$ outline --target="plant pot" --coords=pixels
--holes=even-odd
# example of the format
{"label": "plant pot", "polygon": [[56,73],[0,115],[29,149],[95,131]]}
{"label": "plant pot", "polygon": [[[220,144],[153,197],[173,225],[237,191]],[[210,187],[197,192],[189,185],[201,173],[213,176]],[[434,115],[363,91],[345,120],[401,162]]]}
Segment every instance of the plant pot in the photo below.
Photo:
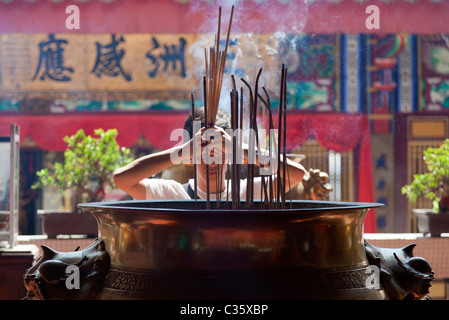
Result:
{"label": "plant pot", "polygon": [[55,238],[59,235],[85,235],[89,237],[97,237],[98,233],[98,224],[95,218],[91,213],[87,212],[73,213],[69,211],[59,210],[38,210],[38,214],[42,220],[42,231],[50,238]]}
{"label": "plant pot", "polygon": [[425,234],[429,234],[433,237],[438,237],[442,233],[449,233],[449,213],[443,212],[438,213],[431,209],[413,209],[413,213],[417,216],[417,221],[418,231]]}

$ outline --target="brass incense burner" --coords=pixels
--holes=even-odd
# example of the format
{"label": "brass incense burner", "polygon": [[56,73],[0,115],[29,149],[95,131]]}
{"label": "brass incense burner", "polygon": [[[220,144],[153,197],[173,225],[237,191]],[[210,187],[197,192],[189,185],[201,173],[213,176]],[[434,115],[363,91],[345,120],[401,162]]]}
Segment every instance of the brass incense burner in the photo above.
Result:
{"label": "brass incense burner", "polygon": [[192,202],[180,201],[134,201],[118,203],[88,204],[79,206],[91,211],[98,220],[100,236],[111,258],[111,264],[100,298],[190,299],[277,299],[300,298],[345,298],[353,297],[377,299],[386,296],[382,290],[366,289],[367,269],[368,264],[363,243],[363,221],[368,208],[379,206],[375,204],[362,204],[306,202],[292,202],[292,209],[276,210],[260,210],[254,209],[234,211],[225,209],[205,210],[205,202],[198,202],[199,210],[194,211]]}
{"label": "brass incense burner", "polygon": [[[419,299],[426,297],[433,275],[428,261],[412,255],[413,245],[398,249],[376,248],[363,240],[363,221],[368,210],[382,205],[377,203],[356,203],[296,200],[287,202],[287,208],[280,210],[257,209],[258,201],[252,209],[229,210],[223,202],[220,209],[205,210],[205,201],[198,201],[196,211],[194,201],[123,201],[80,204],[81,208],[89,210],[98,220],[99,239],[86,249],[72,253],[56,252],[46,247],[43,256],[25,275],[25,285],[28,291],[27,298],[52,299],[375,299]],[[80,290],[67,290],[63,270],[71,263],[79,267],[82,280]],[[60,281],[49,281],[55,277]]]}

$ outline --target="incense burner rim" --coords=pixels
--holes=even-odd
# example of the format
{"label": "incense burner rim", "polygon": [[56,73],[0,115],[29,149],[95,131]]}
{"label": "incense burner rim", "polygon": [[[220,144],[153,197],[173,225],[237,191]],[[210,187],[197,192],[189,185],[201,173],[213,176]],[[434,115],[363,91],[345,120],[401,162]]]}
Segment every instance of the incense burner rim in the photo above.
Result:
{"label": "incense burner rim", "polygon": [[[381,203],[369,202],[351,202],[329,201],[303,200],[291,200],[285,202],[285,208],[262,208],[258,207],[248,208],[244,206],[245,202],[241,202],[241,207],[237,209],[226,208],[226,204],[230,205],[231,202],[221,201],[221,208],[216,208],[216,201],[211,201],[211,205],[210,209],[205,208],[206,200],[200,199],[197,200],[198,208],[194,206],[195,200],[187,200],[133,200],[93,202],[78,204],[78,208],[89,210],[99,210],[103,209],[114,210],[134,210],[165,213],[181,213],[210,214],[212,211],[214,215],[221,214],[230,214],[235,215],[237,211],[245,214],[268,215],[278,215],[281,213],[291,214],[292,213],[307,212],[334,211],[362,209],[373,209],[385,206]],[[177,207],[188,202],[193,208]],[[260,205],[261,201],[255,201],[256,205]]]}

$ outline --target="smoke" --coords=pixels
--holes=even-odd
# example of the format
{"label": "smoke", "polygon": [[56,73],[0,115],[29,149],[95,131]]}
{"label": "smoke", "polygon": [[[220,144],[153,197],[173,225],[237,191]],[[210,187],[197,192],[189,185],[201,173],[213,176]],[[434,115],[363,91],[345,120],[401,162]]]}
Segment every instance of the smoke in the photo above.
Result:
{"label": "smoke", "polygon": [[253,87],[258,70],[263,69],[259,82],[259,88],[265,87],[270,94],[270,99],[276,99],[279,89],[282,63],[288,65],[289,55],[295,51],[297,40],[301,35],[306,23],[308,14],[308,2],[291,0],[254,0],[250,1],[226,0],[210,1],[208,5],[203,2],[196,2],[190,6],[189,10],[201,10],[204,21],[199,28],[200,34],[196,42],[189,47],[189,53],[194,59],[194,69],[191,74],[199,81],[195,91],[202,94],[202,79],[205,74],[205,60],[204,49],[214,45],[214,36],[217,31],[218,21],[218,7],[222,6],[221,25],[221,38],[223,42],[219,48],[223,50],[232,6],[235,5],[226,65],[221,94],[219,107],[229,112],[230,104],[230,92],[233,88],[231,75],[234,75],[237,88],[240,93],[240,87],[244,88],[245,93],[247,97],[246,87],[239,78],[243,78]]}

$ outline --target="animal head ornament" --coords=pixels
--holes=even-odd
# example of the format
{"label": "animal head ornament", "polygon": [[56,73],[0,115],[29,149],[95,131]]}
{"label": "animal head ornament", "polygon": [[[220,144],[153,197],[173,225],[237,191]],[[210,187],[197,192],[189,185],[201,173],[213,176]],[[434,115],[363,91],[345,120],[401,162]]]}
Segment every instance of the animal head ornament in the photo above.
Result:
{"label": "animal head ornament", "polygon": [[414,257],[413,250],[416,244],[411,244],[399,249],[382,248],[376,247],[365,241],[365,249],[369,263],[378,266],[380,270],[380,282],[390,297],[397,300],[416,299],[424,299],[429,293],[429,289],[434,278],[434,274],[428,261],[420,257]]}
{"label": "animal head ornament", "polygon": [[304,195],[306,200],[326,200],[329,198],[329,194],[333,189],[329,181],[329,175],[325,172],[323,172],[318,169],[309,169],[309,178],[303,180],[304,188]]}
{"label": "animal head ornament", "polygon": [[[38,299],[42,300],[65,299],[81,300],[90,299],[94,299],[103,286],[105,276],[110,264],[110,258],[105,248],[103,241],[96,240],[93,244],[83,250],[79,250],[79,246],[74,252],[61,252],[55,251],[44,245],[42,247],[43,253],[32,267],[27,270],[24,276],[24,284],[27,290],[27,295],[24,299]],[[72,280],[70,276],[74,276]]]}

